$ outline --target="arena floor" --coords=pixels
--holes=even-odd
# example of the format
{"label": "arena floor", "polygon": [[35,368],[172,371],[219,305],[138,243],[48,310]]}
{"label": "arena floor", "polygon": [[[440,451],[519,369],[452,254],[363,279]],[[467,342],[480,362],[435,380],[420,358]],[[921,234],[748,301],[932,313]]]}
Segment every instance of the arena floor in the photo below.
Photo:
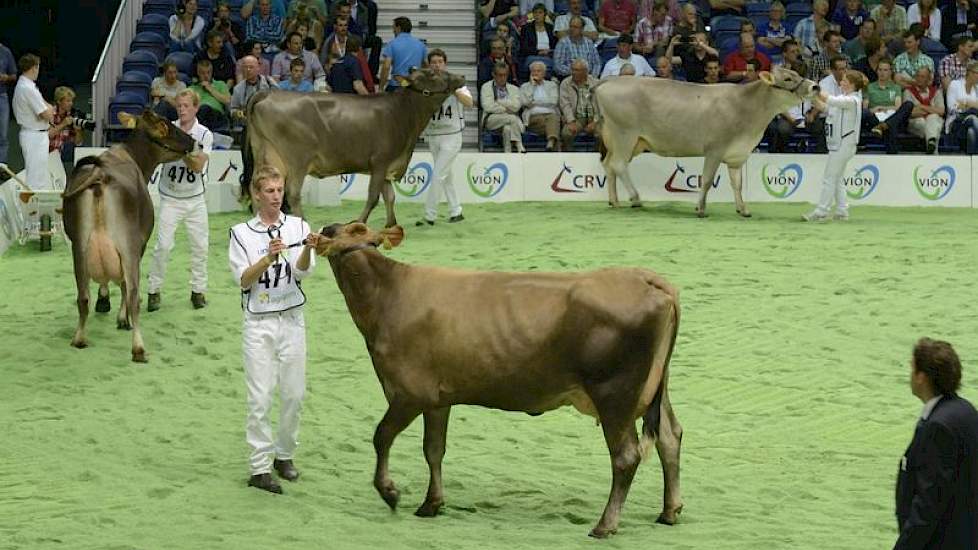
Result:
{"label": "arena floor", "polygon": [[[652,267],[680,286],[683,314],[670,380],[671,399],[685,431],[682,470],[685,511],[674,528],[653,523],[661,507],[661,471],[656,457],[641,466],[623,513],[619,534],[602,543],[585,536],[602,512],[610,486],[610,463],[600,430],[592,421],[567,408],[537,417],[465,406],[453,411],[444,470],[447,506],[439,519],[414,518],[428,482],[418,420],[396,441],[391,472],[402,490],[401,509],[392,515],[374,491],[372,433],[386,406],[365,349],[325,261],[307,284],[308,388],[300,452],[301,479],[277,496],[246,488],[245,401],[241,359],[239,294],[227,267],[227,229],[244,214],[212,215],[209,308],[194,312],[189,305],[187,239],[179,233],[160,312],[142,315],[149,365],[129,363],[130,334],[115,330],[114,314],[92,316],[88,350],[68,346],[77,318],[69,247],[59,241],[51,254],[16,246],[0,259],[3,395],[0,406],[4,448],[0,462],[0,548],[229,548],[406,548],[413,549],[512,548],[865,549],[891,546],[896,535],[892,496],[896,468],[922,404],[909,393],[908,358],[915,338],[925,335],[951,340],[965,363],[962,395],[978,399],[977,333],[978,210],[855,207],[852,222],[808,225],[795,221],[808,205],[754,204],[755,219],[738,219],[731,205],[713,204],[709,220],[694,219],[691,204],[662,204],[612,211],[596,203],[466,205],[467,222],[415,229],[421,206],[401,203],[397,210],[408,237],[390,256],[405,262],[491,270],[582,270],[615,265]],[[362,205],[348,202],[341,208],[311,210],[311,225],[354,219]]]}

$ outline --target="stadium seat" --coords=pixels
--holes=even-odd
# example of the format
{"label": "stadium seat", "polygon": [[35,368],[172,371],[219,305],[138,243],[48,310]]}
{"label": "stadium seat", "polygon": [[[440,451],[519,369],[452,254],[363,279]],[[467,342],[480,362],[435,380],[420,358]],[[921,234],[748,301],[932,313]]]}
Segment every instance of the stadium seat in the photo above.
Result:
{"label": "stadium seat", "polygon": [[722,15],[714,17],[710,20],[710,26],[711,32],[715,38],[721,33],[730,32],[739,33],[741,25],[745,18],[737,16]]}
{"label": "stadium seat", "polygon": [[143,5],[143,15],[152,14],[156,14],[164,16],[168,18],[175,13],[175,0],[147,0]]}
{"label": "stadium seat", "polygon": [[192,83],[192,79],[190,75],[186,73],[180,72],[178,72],[177,79],[183,82],[189,87]]}
{"label": "stadium seat", "polygon": [[154,53],[157,59],[163,59],[169,47],[169,39],[161,36],[153,32],[142,32],[135,35],[130,45],[130,52],[134,52],[138,50],[148,50]]}
{"label": "stadium seat", "polygon": [[109,106],[109,125],[118,126],[122,125],[118,118],[119,112],[125,112],[137,115],[142,113],[148,102],[136,94],[129,92],[124,92],[117,95],[111,99]]}
{"label": "stadium seat", "polygon": [[142,72],[136,71],[132,71],[122,75],[117,82],[116,89],[117,95],[125,93],[132,93],[137,94],[145,100],[149,98],[152,81],[151,77]]}
{"label": "stadium seat", "polygon": [[812,6],[811,2],[793,2],[786,5],[786,16],[799,16],[799,18],[804,18],[812,15]]}
{"label": "stadium seat", "polygon": [[737,50],[739,46],[739,41],[740,39],[739,34],[723,34],[716,40],[716,47],[720,55],[721,62],[729,53]]}
{"label": "stadium seat", "polygon": [[173,52],[166,56],[165,61],[174,63],[176,65],[178,72],[186,74],[194,74],[194,55],[188,52]]}
{"label": "stadium seat", "polygon": [[764,2],[754,2],[746,4],[746,12],[749,17],[756,15],[763,15],[767,16],[770,10],[770,2],[762,1]]}
{"label": "stadium seat", "polygon": [[124,59],[122,69],[123,73],[135,71],[141,72],[152,77],[158,76],[159,70],[159,63],[155,55],[150,50],[138,50],[127,55]]}
{"label": "stadium seat", "polygon": [[147,32],[153,32],[165,38],[169,38],[169,23],[167,17],[160,14],[152,13],[144,15],[137,23],[136,33]]}

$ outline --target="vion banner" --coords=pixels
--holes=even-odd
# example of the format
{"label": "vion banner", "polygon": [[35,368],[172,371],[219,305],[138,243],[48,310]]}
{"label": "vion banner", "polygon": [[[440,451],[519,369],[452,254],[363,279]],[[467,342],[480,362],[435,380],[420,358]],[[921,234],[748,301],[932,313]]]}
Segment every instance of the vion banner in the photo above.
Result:
{"label": "vion banner", "polygon": [[746,187],[745,199],[748,203],[755,202],[814,202],[818,200],[826,155],[755,154],[750,156],[746,165],[744,178]]}

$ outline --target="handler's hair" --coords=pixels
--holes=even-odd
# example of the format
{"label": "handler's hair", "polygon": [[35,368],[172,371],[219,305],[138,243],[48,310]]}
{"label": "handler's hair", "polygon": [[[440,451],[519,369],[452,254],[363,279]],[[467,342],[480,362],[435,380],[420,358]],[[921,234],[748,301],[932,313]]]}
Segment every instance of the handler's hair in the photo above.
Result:
{"label": "handler's hair", "polygon": [[192,103],[194,107],[199,107],[200,103],[200,97],[196,91],[190,88],[185,88],[176,94],[175,99],[186,97],[190,98]]}
{"label": "handler's hair", "polygon": [[923,336],[916,344],[913,350],[913,357],[914,367],[916,371],[924,372],[934,387],[934,391],[943,395],[955,394],[960,384],[961,376],[961,366],[959,358],[951,344],[945,341],[931,339]]}
{"label": "handler's hair", "polygon": [[861,71],[851,70],[847,70],[844,78],[850,82],[855,91],[860,91],[870,84],[868,79]]}
{"label": "handler's hair", "polygon": [[40,65],[40,57],[34,54],[28,53],[20,57],[18,64],[18,68],[22,74],[32,69],[36,66]]}
{"label": "handler's hair", "polygon": [[250,190],[253,195],[260,192],[262,186],[265,182],[272,181],[283,181],[284,179],[280,171],[272,165],[264,165],[256,171],[250,185]]}
{"label": "handler's hair", "polygon": [[434,48],[428,52],[427,56],[427,60],[429,64],[430,64],[433,57],[441,57],[443,61],[447,62],[447,56],[443,49],[438,48]]}

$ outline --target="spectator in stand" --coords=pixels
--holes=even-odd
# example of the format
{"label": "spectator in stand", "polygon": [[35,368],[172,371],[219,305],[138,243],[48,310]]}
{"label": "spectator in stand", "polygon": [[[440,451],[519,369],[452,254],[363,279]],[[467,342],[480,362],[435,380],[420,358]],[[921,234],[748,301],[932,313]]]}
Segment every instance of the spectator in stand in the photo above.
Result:
{"label": "spectator in stand", "polygon": [[646,56],[661,55],[668,45],[670,37],[673,33],[673,20],[668,14],[668,6],[664,0],[657,0],[653,6],[651,18],[643,18],[638,21],[636,29],[636,43],[632,48],[639,53]]}
{"label": "spectator in stand", "polygon": [[[300,4],[291,8],[291,14],[285,23],[285,31],[287,35],[294,33],[299,33],[303,40],[308,37],[312,38],[316,46],[315,51],[320,52],[324,38],[324,26],[318,15],[317,9],[305,4]],[[299,30],[304,27],[305,33]]]}
{"label": "spectator in stand", "polygon": [[863,8],[861,0],[844,0],[843,2],[839,2],[831,21],[839,26],[839,31],[846,40],[854,39],[859,33],[863,22],[870,17],[868,12]]}
{"label": "spectator in stand", "polygon": [[334,93],[355,93],[361,95],[369,95],[370,93],[365,84],[365,77],[362,64],[358,56],[361,50],[359,37],[349,36],[343,55],[330,68],[327,82]]}
{"label": "spectator in stand", "polygon": [[320,54],[320,60],[324,62],[332,54],[342,57],[346,51],[346,44],[349,37],[349,19],[341,18],[335,21],[332,27],[332,33],[327,36]]}
{"label": "spectator in stand", "polygon": [[978,61],[969,61],[964,78],[953,80],[948,88],[946,104],[947,114],[945,125],[946,130],[965,150],[968,155],[978,154]]}
{"label": "spectator in stand", "polygon": [[863,102],[863,117],[867,119],[872,127],[871,132],[883,139],[887,149],[887,154],[895,154],[899,152],[897,137],[900,132],[905,130],[911,113],[913,109],[913,104],[903,100],[903,88],[892,79],[892,63],[890,59],[884,58],[878,62],[876,70],[878,79],[867,86]]}
{"label": "spectator in stand", "polygon": [[627,62],[622,64],[619,72],[618,76],[636,76],[636,71],[635,66]]}
{"label": "spectator in stand", "polygon": [[546,150],[551,151],[558,150],[559,128],[560,121],[558,108],[559,98],[559,92],[557,84],[552,80],[546,79],[547,66],[541,61],[535,61],[530,64],[530,79],[520,87],[520,100],[523,107],[523,121],[526,128],[538,134],[546,136],[547,141]]}
{"label": "spectator in stand", "polygon": [[[765,137],[769,144],[768,153],[787,153],[788,149],[787,145],[789,140],[794,134],[796,130],[805,126],[805,119],[804,114],[806,106],[806,102],[801,101],[775,117],[768,126],[765,132]],[[800,45],[792,40],[793,47],[800,51]]]}
{"label": "spectator in stand", "polygon": [[[684,47],[680,51],[679,46],[684,44],[684,36],[674,34],[664,55],[673,64],[681,64],[687,81],[703,83],[706,75],[705,66],[710,59],[719,59],[719,52],[709,45],[706,33],[700,32],[691,35],[692,47]],[[675,53],[679,49],[679,55]]]}
{"label": "spectator in stand", "polygon": [[[242,5],[240,12],[242,19],[249,20],[254,15],[259,13],[261,0],[249,0]],[[269,0],[270,13],[284,20],[287,14],[286,9],[287,0]],[[258,12],[255,11],[255,7],[259,8]]]}
{"label": "spectator in stand", "polygon": [[[333,12],[332,21],[334,25],[339,19],[346,19],[348,27],[348,32],[363,39],[365,37],[366,31],[356,21],[352,19],[352,6],[348,0],[341,0],[333,5]],[[332,34],[334,30],[331,25],[324,30],[327,35]]]}
{"label": "spectator in stand", "polygon": [[412,67],[417,68],[424,66],[426,62],[427,48],[425,43],[411,35],[412,23],[407,17],[396,17],[393,22],[393,30],[394,38],[384,46],[381,56],[382,62],[378,87],[386,91],[393,91],[399,88],[399,84],[394,77],[399,76],[408,77]]}
{"label": "spectator in stand", "polygon": [[843,52],[848,56],[851,61],[855,63],[866,57],[866,46],[869,39],[876,36],[876,24],[874,20],[867,17],[860,26],[859,33],[856,37],[846,42],[843,48]]}
{"label": "spectator in stand", "polygon": [[595,77],[599,75],[602,67],[600,58],[596,47],[592,41],[583,35],[584,23],[581,17],[574,16],[569,25],[569,34],[560,40],[557,45],[554,56],[554,74],[563,79],[572,73],[571,61],[577,59],[585,60],[589,66],[589,73]]}
{"label": "spectator in stand", "polygon": [[708,2],[711,16],[714,17],[721,15],[745,16],[744,5],[746,4],[746,0],[709,0]]}
{"label": "spectator in stand", "polygon": [[483,112],[483,127],[488,131],[501,130],[504,152],[510,153],[514,147],[520,153],[526,152],[522,142],[522,134],[525,128],[522,121],[518,115],[522,106],[519,88],[509,82],[510,67],[504,63],[498,63],[493,70],[493,79],[483,84],[480,90],[480,101]]}
{"label": "spectator in stand", "polygon": [[182,81],[178,79],[178,70],[176,64],[171,61],[165,61],[162,66],[163,75],[154,79],[151,85],[151,96],[153,103],[153,111],[170,121],[177,119],[176,102],[176,97],[178,93],[186,89],[186,84]]}
{"label": "spectator in stand", "polygon": [[637,76],[654,77],[656,73],[648,63],[645,58],[639,55],[632,53],[632,45],[633,41],[630,34],[625,33],[620,36],[617,42],[617,55],[607,61],[603,69],[600,78],[602,79],[612,76],[618,76],[623,64],[629,63],[634,67]]}
{"label": "spectator in stand", "polygon": [[231,51],[232,56],[236,58],[245,54],[243,47],[246,36],[245,30],[243,26],[237,22],[231,19],[231,9],[227,0],[221,0],[217,5],[214,18],[207,29],[208,34],[213,31],[217,31],[221,33],[223,38],[223,42]]}
{"label": "spectator in stand", "polygon": [[525,59],[530,56],[551,56],[556,45],[556,37],[552,26],[546,19],[546,9],[542,3],[537,3],[533,8],[531,16],[521,31],[521,37],[520,56]]}
{"label": "spectator in stand", "polygon": [[[815,153],[827,153],[826,134],[826,120],[827,112],[820,108],[816,102],[806,114],[806,126],[815,140]],[[848,63],[845,57],[835,56],[829,60],[830,73],[818,82],[820,89],[830,96],[843,95],[841,81],[845,77]]]}
{"label": "spectator in stand", "polygon": [[[7,164],[9,152],[9,138],[10,108],[11,84],[16,83],[18,79],[18,66],[10,49],[0,42],[0,163]],[[6,174],[0,174],[0,182],[6,181],[10,177]]]}
{"label": "spectator in stand", "polygon": [[770,59],[762,53],[756,51],[756,48],[753,35],[748,32],[742,32],[740,36],[740,41],[739,50],[729,54],[724,61],[724,70],[725,80],[732,82],[741,82],[747,76],[748,70],[748,61],[758,60],[760,64],[760,70],[769,72],[771,65]]}
{"label": "spectator in stand", "polygon": [[319,60],[315,54],[302,48],[302,37],[297,33],[293,32],[287,37],[287,50],[281,52],[276,55],[272,64],[272,75],[277,81],[282,82],[290,77],[292,60],[299,58],[304,61],[304,79],[308,80],[311,84],[320,79],[325,79],[325,72]]}
{"label": "spectator in stand", "polygon": [[828,0],[814,0],[813,5],[813,11],[812,15],[799,21],[796,25],[794,31],[794,37],[802,47],[802,53],[805,58],[813,58],[820,53],[822,49],[820,40],[826,31],[830,29],[830,23],[826,18],[829,8]]}
{"label": "spectator in stand", "polygon": [[[235,80],[235,60],[224,46],[224,38],[225,34],[218,30],[212,30],[207,35],[207,47],[199,52],[195,58],[195,63],[199,63],[202,59],[211,62],[213,79],[225,82],[229,87],[233,87]],[[209,128],[213,129],[212,125],[204,123]]]}
{"label": "spectator in stand", "polygon": [[[651,18],[654,5],[661,0],[636,0],[637,10],[636,20],[640,20],[643,18]],[[667,6],[667,12],[673,22],[677,22],[682,17],[682,11],[681,6],[678,0],[664,0]]]}
{"label": "spectator in stand", "polygon": [[769,11],[768,20],[761,25],[757,33],[757,45],[759,50],[766,55],[771,56],[781,55],[784,42],[791,37],[790,29],[788,29],[783,20],[785,15],[785,6],[779,1],[775,0],[771,5]]}
{"label": "spectator in stand", "polygon": [[944,57],[939,64],[939,75],[942,85],[942,89],[948,90],[951,81],[964,78],[968,63],[975,51],[975,40],[967,36],[960,36],[952,39],[951,43],[953,52]]}
{"label": "spectator in stand", "polygon": [[[509,24],[505,24],[496,28],[495,34],[494,38],[501,40],[505,46],[505,55],[511,59],[513,59],[514,54],[519,54],[519,41],[515,38],[518,34],[513,25]],[[491,67],[489,72],[491,74]]]}
{"label": "spectator in stand", "polygon": [[934,68],[934,63],[932,58],[920,51],[921,38],[916,35],[913,30],[908,30],[904,32],[904,43],[905,51],[895,58],[893,66],[894,72],[894,78],[899,85],[906,87],[911,85],[919,68],[925,66],[929,68],[933,74]]}
{"label": "spectator in stand", "polygon": [[936,5],[936,0],[919,0],[907,9],[907,19],[909,24],[920,23],[924,31],[924,35],[936,41],[941,41],[941,32],[942,20],[941,11]]}
{"label": "spectator in stand", "polygon": [[519,16],[519,8],[517,3],[513,0],[482,0],[479,10],[481,17],[486,21],[483,27],[487,30],[494,29],[501,25],[510,23],[515,18]]}
{"label": "spectator in stand", "polygon": [[801,55],[801,47],[799,43],[792,38],[788,38],[782,45],[783,57],[783,65],[803,76],[808,74],[809,70],[807,64]]}
{"label": "spectator in stand", "polygon": [[905,89],[904,100],[913,103],[913,108],[908,125],[908,132],[925,140],[927,154],[936,154],[938,142],[944,123],[945,108],[944,95],[934,83],[933,71],[924,65],[918,69],[912,85]]}
{"label": "spectator in stand", "polygon": [[[284,36],[284,22],[282,16],[272,13],[271,0],[258,0],[258,13],[247,18],[246,31],[246,38],[260,44],[264,53],[270,55],[279,52],[279,45],[282,41]],[[242,15],[245,9],[242,8]]]}
{"label": "spectator in stand", "polygon": [[[697,13],[697,9],[694,3],[688,2],[682,6],[680,11],[681,15],[674,25],[674,34],[679,36],[684,40],[680,43],[690,44],[692,41],[688,39],[694,34],[699,33],[706,33],[705,26],[702,20]],[[681,48],[677,53],[681,55]]]}
{"label": "spectator in stand", "polygon": [[285,17],[286,21],[286,25],[288,28],[288,21],[297,19],[301,11],[307,16],[319,22],[321,26],[325,26],[329,19],[329,6],[327,0],[290,0]]}
{"label": "spectator in stand", "polygon": [[[378,15],[378,5],[372,0],[347,0],[350,5],[350,19],[362,32],[360,44],[361,48],[358,57],[367,62],[368,68],[364,73],[365,85],[369,91],[372,87],[374,75],[378,75],[381,51],[383,47],[383,41],[378,35],[377,19]],[[350,29],[355,28],[351,24]]]}
{"label": "spectator in stand", "polygon": [[656,58],[656,77],[671,80],[685,80],[680,78],[674,73],[672,63],[670,58],[664,55]]}
{"label": "spectator in stand", "polygon": [[542,4],[544,6],[546,13],[551,14],[555,13],[553,0],[519,0],[519,14],[525,16],[529,15],[538,4]]}
{"label": "spectator in stand", "polygon": [[[830,60],[836,57],[842,57],[847,63],[851,64],[851,60],[841,51],[843,40],[841,34],[834,30],[829,30],[823,35],[822,50],[819,54],[813,57],[809,69],[809,78],[816,81],[825,77],[830,71]],[[831,93],[828,95],[843,95],[840,88],[837,93]]]}
{"label": "spectator in stand", "polygon": [[289,75],[280,77],[278,84],[278,88],[284,90],[300,92],[310,92],[314,91],[312,83],[309,79],[305,78],[306,64],[302,57],[293,57],[289,63]]}
{"label": "spectator in stand", "polygon": [[881,4],[873,8],[871,12],[871,17],[877,22],[878,32],[883,43],[889,45],[892,41],[902,40],[902,33],[907,30],[909,26],[906,9],[902,5],[897,5],[895,0],[882,0]]}
{"label": "spectator in stand", "polygon": [[576,137],[581,134],[593,136],[596,130],[596,120],[593,105],[591,99],[592,90],[598,81],[589,71],[588,64],[584,59],[575,59],[571,64],[571,76],[563,80],[559,87],[559,103],[563,126],[561,137],[563,151],[573,151],[573,143]]}
{"label": "spectator in stand", "polygon": [[704,69],[704,84],[716,84],[721,82],[720,77],[720,63],[718,58],[709,58],[706,63]]}
{"label": "spectator in stand", "polygon": [[505,53],[505,46],[503,40],[496,38],[490,41],[489,54],[480,61],[478,69],[478,78],[479,82],[486,82],[492,79],[496,65],[502,63],[509,67],[509,76],[511,84],[517,85],[516,70],[513,58]]}
{"label": "spectator in stand", "polygon": [[214,79],[212,61],[202,58],[196,65],[197,81],[189,88],[197,93],[200,101],[197,117],[202,124],[212,131],[224,133],[228,132],[230,125],[228,114],[228,109],[231,99],[230,89],[224,81]]}
{"label": "spectator in stand", "polygon": [[632,0],[604,0],[601,4],[598,13],[598,31],[604,36],[601,38],[612,37],[617,37],[623,34],[630,34],[635,28],[637,21],[637,7]]}
{"label": "spectator in stand", "polygon": [[557,16],[554,22],[554,32],[558,40],[562,39],[568,34],[570,21],[574,16],[579,17],[584,21],[583,34],[593,42],[596,42],[598,38],[598,32],[593,20],[582,13],[582,6],[583,0],[569,0],[569,9],[568,13]]}
{"label": "spectator in stand", "polygon": [[201,48],[201,39],[205,25],[204,19],[197,15],[198,8],[197,0],[186,0],[182,7],[177,3],[177,13],[169,17],[170,52],[181,51],[195,53]]}
{"label": "spectator in stand", "polygon": [[887,59],[887,64],[890,68],[892,75],[892,65],[889,59],[887,46],[878,37],[871,37],[866,40],[865,51],[867,55],[855,63],[853,68],[863,73],[871,83],[878,81],[877,68],[882,59]]}
{"label": "spectator in stand", "polygon": [[[241,143],[247,143],[247,121],[244,116],[244,110],[249,100],[259,91],[277,88],[276,83],[269,77],[259,74],[260,65],[256,57],[248,55],[241,59],[242,77],[235,86],[232,93],[230,108],[232,119],[238,120],[243,127],[241,138]],[[242,159],[243,165],[243,174],[254,174],[251,155],[244,155]]]}
{"label": "spectator in stand", "polygon": [[262,55],[262,44],[248,40],[245,43],[243,48],[248,54],[237,61],[235,71],[235,83],[241,82],[243,75],[243,63],[244,57],[251,56],[258,62],[258,74],[267,77],[271,77],[271,62]]}
{"label": "spectator in stand", "polygon": [[953,5],[945,8],[942,18],[941,31],[941,42],[947,46],[951,45],[953,39],[959,36],[975,37],[976,27],[978,23],[978,9],[972,1],[968,0],[956,0]]}

